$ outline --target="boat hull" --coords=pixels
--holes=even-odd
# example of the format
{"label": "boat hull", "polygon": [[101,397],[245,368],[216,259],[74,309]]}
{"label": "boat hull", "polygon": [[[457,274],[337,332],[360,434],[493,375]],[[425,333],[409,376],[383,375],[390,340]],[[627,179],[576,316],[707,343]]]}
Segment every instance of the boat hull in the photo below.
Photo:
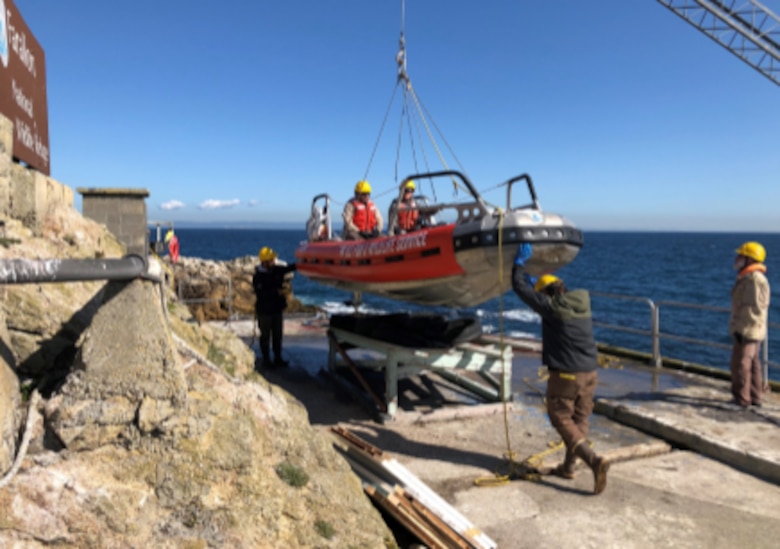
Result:
{"label": "boat hull", "polygon": [[451,224],[421,229],[405,235],[387,236],[365,241],[331,241],[302,243],[296,252],[297,267],[300,273],[320,283],[352,292],[365,292],[415,304],[458,308],[475,306],[503,294],[511,288],[511,272],[518,245],[525,242],[531,244],[532,252],[525,269],[534,276],[556,270],[572,261],[582,245],[582,233],[558,215],[548,213],[544,219],[509,213],[506,217],[490,217],[470,223]]}

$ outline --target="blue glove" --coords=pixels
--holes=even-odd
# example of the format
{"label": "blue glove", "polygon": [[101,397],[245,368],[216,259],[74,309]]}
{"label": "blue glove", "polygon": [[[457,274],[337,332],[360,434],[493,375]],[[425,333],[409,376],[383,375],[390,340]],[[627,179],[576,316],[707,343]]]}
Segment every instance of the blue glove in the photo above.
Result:
{"label": "blue glove", "polygon": [[527,243],[523,243],[519,245],[514,261],[514,264],[523,267],[532,254],[532,248],[531,244]]}

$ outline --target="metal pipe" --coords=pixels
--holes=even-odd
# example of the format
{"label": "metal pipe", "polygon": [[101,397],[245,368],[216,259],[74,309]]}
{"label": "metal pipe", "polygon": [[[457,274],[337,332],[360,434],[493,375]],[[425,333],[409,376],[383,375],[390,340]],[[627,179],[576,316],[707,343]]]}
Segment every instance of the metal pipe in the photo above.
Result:
{"label": "metal pipe", "polygon": [[140,276],[146,272],[147,266],[146,260],[142,256],[132,254],[119,259],[4,259],[0,260],[0,284],[46,283],[55,282],[80,282],[96,280],[129,280]]}

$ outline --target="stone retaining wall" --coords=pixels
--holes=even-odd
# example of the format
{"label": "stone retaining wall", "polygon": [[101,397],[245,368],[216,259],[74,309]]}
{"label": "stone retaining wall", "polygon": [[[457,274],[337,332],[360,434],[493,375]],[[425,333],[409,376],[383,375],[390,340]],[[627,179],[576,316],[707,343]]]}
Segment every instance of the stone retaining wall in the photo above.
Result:
{"label": "stone retaining wall", "polygon": [[33,169],[13,161],[13,123],[7,118],[0,114],[0,218],[12,218],[20,220],[27,227],[32,230],[34,235],[40,236],[44,220],[54,206],[59,205],[73,207],[74,197],[72,189]]}

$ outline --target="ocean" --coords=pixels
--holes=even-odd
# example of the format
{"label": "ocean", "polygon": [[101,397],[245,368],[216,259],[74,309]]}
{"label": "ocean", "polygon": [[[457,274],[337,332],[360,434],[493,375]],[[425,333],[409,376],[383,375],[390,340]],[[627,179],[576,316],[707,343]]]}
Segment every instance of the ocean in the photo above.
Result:
{"label": "ocean", "polygon": [[[585,288],[591,291],[594,320],[597,324],[618,325],[629,331],[595,326],[596,341],[649,353],[653,350],[649,335],[631,331],[649,332],[651,319],[648,299],[660,306],[660,329],[663,334],[670,334],[679,339],[661,338],[662,356],[728,370],[730,350],[691,342],[685,339],[697,339],[729,346],[731,341],[728,332],[728,313],[699,309],[694,306],[730,307],[730,291],[736,275],[732,268],[735,249],[744,241],[757,240],[767,248],[767,273],[772,289],[769,340],[770,379],[780,381],[780,313],[780,282],[773,284],[780,270],[780,234],[653,232],[584,232],[585,244],[574,261],[556,273],[571,288]],[[295,261],[294,250],[306,237],[305,230],[240,229],[177,229],[182,256],[219,260],[229,260],[249,255],[256,257],[260,247],[271,246],[287,262]],[[427,311],[452,316],[456,314],[478,317],[486,333],[498,333],[501,329],[506,336],[540,336],[541,328],[538,316],[527,308],[512,291],[474,308],[457,311],[444,308],[426,308],[365,294],[363,310],[374,312]],[[352,308],[344,303],[351,298],[351,293],[318,284],[299,274],[293,280],[294,295],[304,303],[318,306],[329,313],[351,312]]]}

